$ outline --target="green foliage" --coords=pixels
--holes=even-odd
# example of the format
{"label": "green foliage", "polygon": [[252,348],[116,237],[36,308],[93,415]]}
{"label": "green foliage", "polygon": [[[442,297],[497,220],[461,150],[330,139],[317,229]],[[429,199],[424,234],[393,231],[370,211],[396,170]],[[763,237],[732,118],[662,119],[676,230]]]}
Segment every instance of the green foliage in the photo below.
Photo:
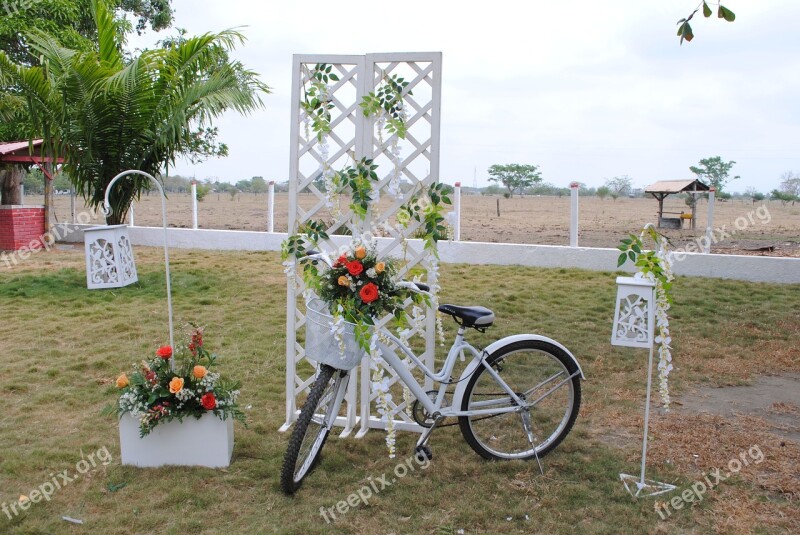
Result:
{"label": "green foliage", "polygon": [[519,164],[514,164],[500,165],[496,164],[489,167],[488,172],[490,181],[503,184],[508,190],[509,196],[542,181],[541,173],[537,165]]}
{"label": "green foliage", "polygon": [[309,249],[317,246],[320,241],[328,239],[325,222],[312,220],[307,222],[299,228],[297,234],[289,235],[281,245],[282,259],[285,261],[292,257],[297,258],[301,258],[307,255]]}
{"label": "green foliage", "polygon": [[699,166],[689,166],[690,171],[694,173],[709,186],[713,186],[716,190],[717,194],[721,193],[728,182],[739,179],[739,175],[729,178],[729,174],[732,168],[737,163],[733,161],[724,162],[719,155],[700,160]]}
{"label": "green foliage", "polygon": [[[134,168],[158,176],[164,165],[173,163],[178,156],[196,154],[208,147],[208,130],[213,120],[229,109],[245,114],[263,106],[259,96],[270,89],[238,61],[225,60],[227,52],[245,40],[240,33],[230,30],[181,40],[167,49],[146,50],[136,57],[126,58],[120,51],[122,45],[112,15],[101,0],[92,0],[92,7],[98,38],[97,48],[89,51],[71,48],[49,33],[33,30],[26,35],[26,44],[41,58],[42,66],[28,66],[16,63],[0,50],[0,85],[17,87],[27,100],[33,131],[42,133],[45,139],[45,153],[66,156],[65,168],[78,191],[93,208],[102,205],[107,184],[118,172]],[[151,186],[142,175],[119,182],[110,196],[111,214],[106,218],[109,225],[124,221],[131,201]]]}
{"label": "green foliage", "polygon": [[601,199],[601,200],[610,195],[611,191],[609,187],[607,186],[602,186],[597,189],[596,195]]}
{"label": "green foliage", "polygon": [[385,113],[386,120],[385,129],[390,135],[397,134],[400,139],[405,139],[406,135],[405,114],[403,106],[403,94],[412,95],[411,91],[405,91],[409,83],[395,74],[387,77],[384,72],[381,83],[376,92],[372,92],[368,95],[364,96],[360,105],[366,117],[375,116]]}
{"label": "green foliage", "polygon": [[407,203],[401,207],[398,216],[401,221],[408,221],[412,219],[422,224],[422,237],[426,249],[432,250],[438,259],[438,252],[435,247],[437,242],[447,238],[447,228],[444,223],[445,219],[444,215],[445,207],[453,204],[448,193],[453,189],[444,183],[434,183],[424,192],[428,195],[426,199],[422,196],[420,191],[415,192]]}
{"label": "green foliage", "polygon": [[307,71],[308,82],[304,82],[304,100],[300,103],[302,108],[312,121],[312,129],[316,134],[317,139],[321,141],[324,135],[330,132],[331,111],[335,106],[331,100],[327,86],[329,81],[339,81],[338,77],[332,70],[332,65],[322,63],[317,65],[312,69]]}
{"label": "green foliage", "polygon": [[210,193],[212,189],[211,185],[198,183],[196,186],[196,197],[198,202],[202,202],[209,193]]}
{"label": "green foliage", "polygon": [[[680,45],[685,41],[690,42],[694,37],[693,31],[691,27],[690,22],[696,13],[702,8],[703,16],[707,18],[711,17],[713,12],[711,8],[708,4],[707,0],[703,0],[700,6],[693,11],[688,17],[680,19],[677,23],[678,27],[677,34],[680,38]],[[717,2],[718,9],[717,10],[718,17],[732,23],[735,19],[735,14],[729,9]]]}
{"label": "green foliage", "polygon": [[373,163],[372,159],[363,158],[358,162],[334,174],[333,181],[339,191],[344,192],[349,192],[351,195],[351,200],[350,207],[358,218],[362,220],[365,218],[372,200],[371,195],[373,184],[378,182],[379,178],[376,172],[378,165]]}
{"label": "green foliage", "polygon": [[[622,251],[618,258],[618,267],[624,265],[627,261],[631,261],[639,270],[644,275],[651,274],[660,281],[666,298],[668,303],[672,303],[672,297],[670,291],[672,284],[664,267],[663,261],[658,256],[656,250],[645,250],[642,240],[642,236],[631,234],[628,239],[623,239],[617,248]],[[645,231],[652,239],[655,244],[666,238],[651,227],[647,227]]]}

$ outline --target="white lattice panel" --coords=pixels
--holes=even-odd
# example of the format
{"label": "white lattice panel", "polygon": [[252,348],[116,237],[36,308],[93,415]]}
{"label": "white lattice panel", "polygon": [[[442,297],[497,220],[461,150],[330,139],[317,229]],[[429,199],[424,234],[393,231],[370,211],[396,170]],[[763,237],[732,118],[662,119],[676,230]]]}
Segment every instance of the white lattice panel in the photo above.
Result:
{"label": "white lattice panel", "polygon": [[[371,211],[364,229],[379,227],[387,240],[381,240],[379,255],[406,258],[406,271],[421,264],[431,275],[429,253],[424,250],[420,240],[406,241],[420,226],[413,221],[403,233],[397,229],[395,215],[417,190],[438,182],[441,75],[441,53],[402,53],[398,54],[371,54],[364,56],[294,55],[291,138],[289,232],[294,234],[306,222],[323,219],[332,238],[322,248],[333,250],[350,238],[333,236],[347,227],[346,235],[354,231],[347,199],[328,198],[323,190],[326,166],[337,171],[364,157],[371,158],[379,165],[381,210]],[[297,397],[313,383],[313,371],[303,363],[305,355],[301,341],[305,323],[302,302],[303,280],[297,275],[287,286],[287,334],[286,421],[282,429],[287,429],[297,416]],[[363,96],[376,90],[384,76],[398,75],[408,82],[404,97],[407,131],[406,139],[400,140],[383,132],[375,118],[365,118],[359,105]],[[345,412],[336,423],[344,427],[343,436],[359,425],[359,436],[371,428],[385,428],[387,424],[375,416],[373,397],[370,393],[369,366],[365,362],[360,373],[354,369],[345,402]],[[332,102],[330,132],[321,140],[303,119],[305,114],[300,105],[316,64],[329,64],[339,80],[328,83],[328,94]],[[425,330],[414,334],[423,340],[423,362],[432,367],[434,359],[435,319],[433,311],[427,311]],[[406,408],[402,395],[396,395],[390,407],[397,429],[422,431],[404,412]],[[428,284],[435,284],[435,279],[429,277]],[[402,194],[396,187],[402,183]]]}

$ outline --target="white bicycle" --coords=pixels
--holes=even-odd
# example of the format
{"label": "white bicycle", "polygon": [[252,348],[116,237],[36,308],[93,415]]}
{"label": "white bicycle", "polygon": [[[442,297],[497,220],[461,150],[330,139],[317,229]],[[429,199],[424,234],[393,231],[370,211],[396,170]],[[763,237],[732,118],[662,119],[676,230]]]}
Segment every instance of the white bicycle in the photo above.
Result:
{"label": "white bicycle", "polygon": [[[466,442],[483,458],[495,460],[539,460],[562,442],[571,429],[579,412],[583,374],[577,359],[563,345],[552,339],[534,334],[519,334],[499,339],[484,349],[475,348],[464,337],[468,328],[483,332],[493,324],[496,315],[487,307],[444,304],[437,308],[441,313],[451,316],[459,326],[442,368],[437,372],[428,368],[410,348],[385,328],[381,328],[381,335],[401,351],[402,356],[386,344],[378,343],[382,359],[391,366],[416,399],[413,404],[413,416],[416,422],[426,428],[416,443],[415,454],[431,459],[431,451],[427,444],[433,430],[447,418],[456,418]],[[339,411],[352,370],[361,360],[357,347],[352,345],[354,354],[320,360],[316,377],[293,430],[285,456],[281,476],[281,486],[286,494],[293,494],[316,464]],[[427,392],[403,362],[405,356],[439,387]],[[452,377],[455,363],[461,354],[473,357],[456,381]],[[430,287],[419,283],[399,282],[400,287],[426,294]],[[330,319],[324,310],[309,308],[308,314]],[[324,256],[311,253],[309,260],[326,260]]]}

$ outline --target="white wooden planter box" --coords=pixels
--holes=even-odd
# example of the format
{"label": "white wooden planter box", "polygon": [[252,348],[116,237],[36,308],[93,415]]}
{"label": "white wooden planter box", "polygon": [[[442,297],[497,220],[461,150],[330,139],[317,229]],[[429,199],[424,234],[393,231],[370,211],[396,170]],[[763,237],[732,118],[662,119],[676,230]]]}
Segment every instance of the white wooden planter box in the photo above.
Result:
{"label": "white wooden planter box", "polygon": [[233,418],[228,418],[224,421],[212,413],[206,413],[199,419],[189,417],[180,422],[176,420],[159,424],[149,435],[139,438],[139,422],[127,413],[119,420],[121,456],[122,464],[143,467],[157,467],[166,465],[195,466],[218,468],[229,466],[234,445]]}

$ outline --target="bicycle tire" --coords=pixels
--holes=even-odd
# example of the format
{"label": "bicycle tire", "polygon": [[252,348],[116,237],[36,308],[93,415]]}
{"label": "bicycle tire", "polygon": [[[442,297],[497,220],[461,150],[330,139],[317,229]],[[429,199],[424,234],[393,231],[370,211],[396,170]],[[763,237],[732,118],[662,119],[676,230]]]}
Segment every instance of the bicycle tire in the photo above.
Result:
{"label": "bicycle tire", "polygon": [[[577,365],[561,348],[547,342],[535,340],[526,340],[508,344],[495,350],[487,359],[488,363],[518,395],[523,394],[525,399],[535,400],[540,396],[545,396],[529,410],[530,427],[534,436],[534,444],[529,440],[522,422],[522,413],[514,412],[492,415],[460,416],[459,421],[460,429],[466,441],[474,451],[486,459],[501,460],[541,458],[559,445],[570,431],[578,415],[581,397],[580,378]],[[468,382],[462,402],[461,410],[487,408],[491,405],[511,407],[518,406],[505,392],[498,391],[499,385],[482,365]],[[536,384],[535,388],[528,388],[529,384]],[[523,360],[523,354],[531,357]],[[521,382],[525,384],[525,388],[520,388]]]}
{"label": "bicycle tire", "polygon": [[[334,402],[337,396],[338,389],[346,387],[345,374],[328,365],[321,365],[316,379],[312,387],[292,432],[284,459],[281,475],[281,488],[287,494],[292,494],[300,488],[303,480],[318,464],[320,453],[330,432],[330,428],[325,426],[325,422],[331,421],[332,411],[338,410]],[[321,400],[325,400],[324,412],[321,416],[317,411]]]}

